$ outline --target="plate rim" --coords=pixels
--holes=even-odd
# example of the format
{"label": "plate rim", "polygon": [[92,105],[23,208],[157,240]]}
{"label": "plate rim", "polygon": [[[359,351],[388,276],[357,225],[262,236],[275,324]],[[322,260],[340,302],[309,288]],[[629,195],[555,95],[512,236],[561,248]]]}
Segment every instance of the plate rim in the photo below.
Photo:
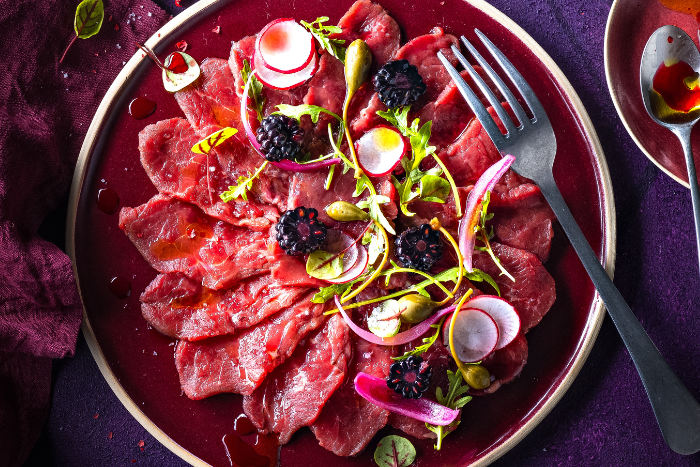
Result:
{"label": "plate rim", "polygon": [[[66,227],[66,251],[72,262],[73,271],[83,307],[83,317],[82,330],[91,353],[102,375],[126,410],[157,440],[180,458],[196,467],[213,467],[177,443],[147,417],[125,391],[110,368],[96,340],[84,305],[75,256],[75,226],[77,219],[77,208],[90,160],[109,110],[125,89],[139,65],[148,59],[135,53],[124,66],[108,89],[99,106],[85,136],[73,176],[69,199]],[[611,179],[605,155],[589,115],[575,90],[559,67],[541,46],[515,22],[495,7],[483,0],[463,0],[491,17],[521,40],[545,66],[553,76],[571,104],[582,126],[581,130],[589,141],[600,178],[600,189],[603,219],[603,239],[604,267],[611,278],[614,274],[616,251],[616,239],[615,206]],[[527,436],[549,413],[565,394],[582,368],[592,349],[605,316],[604,304],[596,291],[585,326],[579,351],[568,371],[558,383],[554,391],[530,420],[521,425],[516,432],[486,455],[468,465],[472,467],[485,467],[509,451]],[[219,9],[236,0],[202,0],[186,9],[157,30],[144,44],[153,49],[163,42],[169,40],[179,27],[209,13],[209,9]],[[607,78],[607,25],[605,58]],[[613,9],[619,0],[615,0],[608,21],[608,26]]]}
{"label": "plate rim", "polygon": [[610,30],[612,26],[613,18],[622,0],[614,0],[609,12],[604,36],[604,64],[607,86],[617,113],[629,135],[643,154],[663,172],[671,178],[686,188],[690,188],[689,184],[684,180],[678,177],[654,158],[648,150],[644,146],[633,131],[627,119],[621,109],[621,105],[611,79],[611,64],[609,48],[610,48]]}

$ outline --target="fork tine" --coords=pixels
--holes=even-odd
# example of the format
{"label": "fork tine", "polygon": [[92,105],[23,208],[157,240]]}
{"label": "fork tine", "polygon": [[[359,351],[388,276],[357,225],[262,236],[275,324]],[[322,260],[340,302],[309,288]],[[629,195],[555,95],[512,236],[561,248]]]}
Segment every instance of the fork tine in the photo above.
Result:
{"label": "fork tine", "polygon": [[453,45],[452,50],[459,61],[475,82],[479,88],[486,96],[488,100],[506,129],[506,137],[514,132],[516,128],[510,117],[502,107],[500,101],[472,66],[461,53],[457,47]]}
{"label": "fork tine", "polygon": [[475,28],[475,32],[514,84],[533,113],[535,121],[541,119],[548,120],[546,113],[540,102],[532,89],[518,71],[499,49],[480,31]]}
{"label": "fork tine", "polygon": [[471,108],[494,143],[497,147],[501,144],[505,142],[503,135],[491,116],[474,92],[461,77],[459,73],[445,57],[441,51],[437,55],[455,83],[460,92]]}
{"label": "fork tine", "polygon": [[495,84],[503,95],[518,119],[521,128],[529,119],[524,110],[511,91],[494,71],[491,66],[487,63],[481,55],[467,39],[463,36],[461,36],[461,41]]}

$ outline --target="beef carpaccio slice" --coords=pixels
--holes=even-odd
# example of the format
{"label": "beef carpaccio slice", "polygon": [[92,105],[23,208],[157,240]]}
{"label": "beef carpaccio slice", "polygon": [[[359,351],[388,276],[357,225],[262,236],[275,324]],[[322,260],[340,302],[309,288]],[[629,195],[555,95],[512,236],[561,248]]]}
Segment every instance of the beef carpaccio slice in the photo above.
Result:
{"label": "beef carpaccio slice", "polygon": [[[256,230],[267,230],[280,214],[275,206],[257,202],[251,196],[247,202],[241,199],[225,203],[218,195],[227,190],[230,185],[236,185],[238,176],[245,174],[240,167],[232,171],[222,166],[220,157],[225,154],[227,165],[233,150],[245,151],[240,142],[234,141],[226,142],[218,149],[214,149],[209,156],[192,152],[191,148],[201,140],[188,121],[180,118],[173,118],[145,127],[139,134],[139,148],[142,165],[159,192],[190,202],[198,206],[208,214],[232,224],[246,226]],[[207,180],[207,165],[209,169],[209,180]]]}
{"label": "beef carpaccio slice", "polygon": [[357,394],[354,388],[354,380],[359,371],[383,378],[387,376],[391,364],[392,348],[373,344],[354,335],[350,338],[354,342],[353,357],[348,376],[340,388],[333,394],[324,407],[316,421],[311,425],[311,429],[321,446],[341,456],[352,456],[362,451],[367,444],[378,431],[386,425],[390,413],[369,402]]}
{"label": "beef carpaccio slice", "polygon": [[268,243],[268,234],[232,225],[208,216],[195,206],[159,193],[147,203],[136,208],[125,207],[120,211],[119,226],[153,268],[162,273],[182,273],[211,289],[227,288],[244,279],[270,270]]}
{"label": "beef carpaccio slice", "polygon": [[348,344],[349,340],[349,329],[340,316],[336,314],[328,320],[323,328],[307,339],[308,345],[298,348],[293,355],[273,371],[253,393],[244,397],[243,409],[248,417],[258,430],[264,433],[273,432],[279,433],[279,444],[286,444],[297,430],[314,422],[328,399],[342,383],[347,371],[347,364],[351,357],[351,348]]}
{"label": "beef carpaccio slice", "polygon": [[306,288],[281,285],[274,281],[271,274],[265,274],[244,280],[225,290],[212,290],[180,273],[158,275],[149,285],[140,297],[143,317],[156,329],[167,336],[194,341],[219,335],[232,334],[238,330],[253,326],[284,308],[293,304],[299,297],[307,292]]}
{"label": "beef carpaccio slice", "polygon": [[494,352],[483,360],[482,365],[487,369],[491,375],[491,385],[485,389],[481,390],[470,389],[469,393],[475,395],[482,395],[491,394],[502,386],[514,380],[521,372],[527,361],[528,355],[528,347],[525,335],[521,332],[512,342],[505,347]]}
{"label": "beef carpaccio slice", "polygon": [[249,395],[259,386],[270,372],[285,361],[293,352],[297,345],[307,334],[320,326],[324,320],[323,312],[324,305],[311,303],[312,293],[303,296],[294,304],[276,314],[254,327],[244,330],[236,335],[216,337],[195,342],[180,340],[176,348],[175,359],[182,389],[189,398],[196,400],[220,393],[228,392]]}
{"label": "beef carpaccio slice", "polygon": [[[539,322],[550,309],[556,298],[555,284],[553,278],[534,254],[519,249],[493,242],[492,249],[506,270],[515,278],[515,283],[502,274],[487,252],[474,251],[473,266],[490,275],[500,288],[502,297],[511,303],[520,315],[522,332],[525,333]],[[493,293],[489,291],[485,293]]]}

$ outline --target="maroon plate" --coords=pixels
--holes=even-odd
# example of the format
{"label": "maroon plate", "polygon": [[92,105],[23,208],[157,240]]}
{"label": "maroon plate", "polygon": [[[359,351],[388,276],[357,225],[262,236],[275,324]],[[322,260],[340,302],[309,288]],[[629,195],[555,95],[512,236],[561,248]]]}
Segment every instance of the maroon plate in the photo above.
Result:
{"label": "maroon plate", "polygon": [[[608,86],[618,113],[631,136],[640,149],[661,169],[678,182],[688,187],[688,174],[682,149],[677,137],[669,130],[660,126],[648,115],[643,102],[640,85],[640,66],[642,54],[647,41],[654,31],[663,25],[675,25],[687,32],[697,43],[700,17],[700,9],[693,7],[693,2],[673,0],[646,0],[635,2],[617,1],[612,5],[606,28],[605,47],[605,67]],[[691,138],[696,167],[700,164],[700,129],[694,128]],[[674,10],[664,4],[679,8]]]}
{"label": "maroon plate", "polygon": [[[182,114],[174,99],[162,88],[160,70],[138,52],[124,67],[105,97],[89,129],[74,178],[68,222],[68,248],[74,264],[85,311],[85,335],[100,369],[123,404],[158,440],[193,465],[230,466],[222,438],[234,431],[234,421],[241,412],[241,396],[221,395],[194,402],[181,393],[173,357],[174,341],[151,329],[141,316],[138,296],[156,275],[119,228],[117,215],[104,213],[97,202],[99,190],[109,188],[118,193],[120,206],[138,206],[157,193],[140,164],[137,134],[145,125]],[[571,384],[590,351],[603,318],[603,308],[582,265],[560,229],[556,228],[550,260],[545,264],[557,283],[557,301],[549,313],[529,335],[529,362],[518,379],[492,395],[474,400],[466,406],[459,431],[445,438],[442,451],[435,452],[430,440],[412,440],[419,451],[417,465],[487,465],[516,444],[550,411]],[[560,144],[553,172],[563,195],[594,250],[611,271],[614,260],[614,208],[610,180],[602,150],[583,106],[561,71],[531,38],[508,18],[481,0],[448,0],[407,5],[403,0],[380,0],[401,26],[404,40],[426,33],[436,25],[478,43],[473,30],[477,25],[520,69],[544,104]],[[174,50],[176,42],[184,40],[190,45],[186,52],[200,62],[207,56],[228,57],[231,41],[259,31],[271,18],[282,17],[310,20],[325,14],[335,23],[354,0],[299,0],[289,3],[269,3],[269,11],[260,10],[260,3],[239,1],[221,2],[201,1],[171,21],[147,42],[161,57]],[[320,447],[309,429],[301,429],[280,451],[283,466],[330,466],[373,465],[373,451],[379,436],[356,458],[340,458]],[[141,121],[128,115],[128,103],[141,95],[157,102],[156,112]],[[131,295],[120,300],[109,287],[114,276],[130,282]],[[380,435],[394,431],[387,426]],[[211,30],[221,25],[220,35]]]}

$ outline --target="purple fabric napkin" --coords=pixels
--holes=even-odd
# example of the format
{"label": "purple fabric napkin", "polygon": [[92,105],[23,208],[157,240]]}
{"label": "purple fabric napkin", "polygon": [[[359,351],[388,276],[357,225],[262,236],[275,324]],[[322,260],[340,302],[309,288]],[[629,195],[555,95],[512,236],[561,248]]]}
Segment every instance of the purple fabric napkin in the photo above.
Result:
{"label": "purple fabric napkin", "polygon": [[51,379],[51,359],[74,355],[82,309],[69,258],[55,245],[38,236],[37,231],[46,215],[66,200],[75,165],[84,136],[102,97],[126,60],[132,55],[135,41],[143,41],[168,19],[168,15],[148,0],[114,0],[105,2],[105,15],[101,31],[91,39],[77,39],[60,65],[59,59],[74,35],[73,22],[78,1],[42,0],[5,1],[0,11],[0,48],[4,54],[0,76],[0,251],[0,453],[0,467],[22,464],[35,441],[48,411]]}

